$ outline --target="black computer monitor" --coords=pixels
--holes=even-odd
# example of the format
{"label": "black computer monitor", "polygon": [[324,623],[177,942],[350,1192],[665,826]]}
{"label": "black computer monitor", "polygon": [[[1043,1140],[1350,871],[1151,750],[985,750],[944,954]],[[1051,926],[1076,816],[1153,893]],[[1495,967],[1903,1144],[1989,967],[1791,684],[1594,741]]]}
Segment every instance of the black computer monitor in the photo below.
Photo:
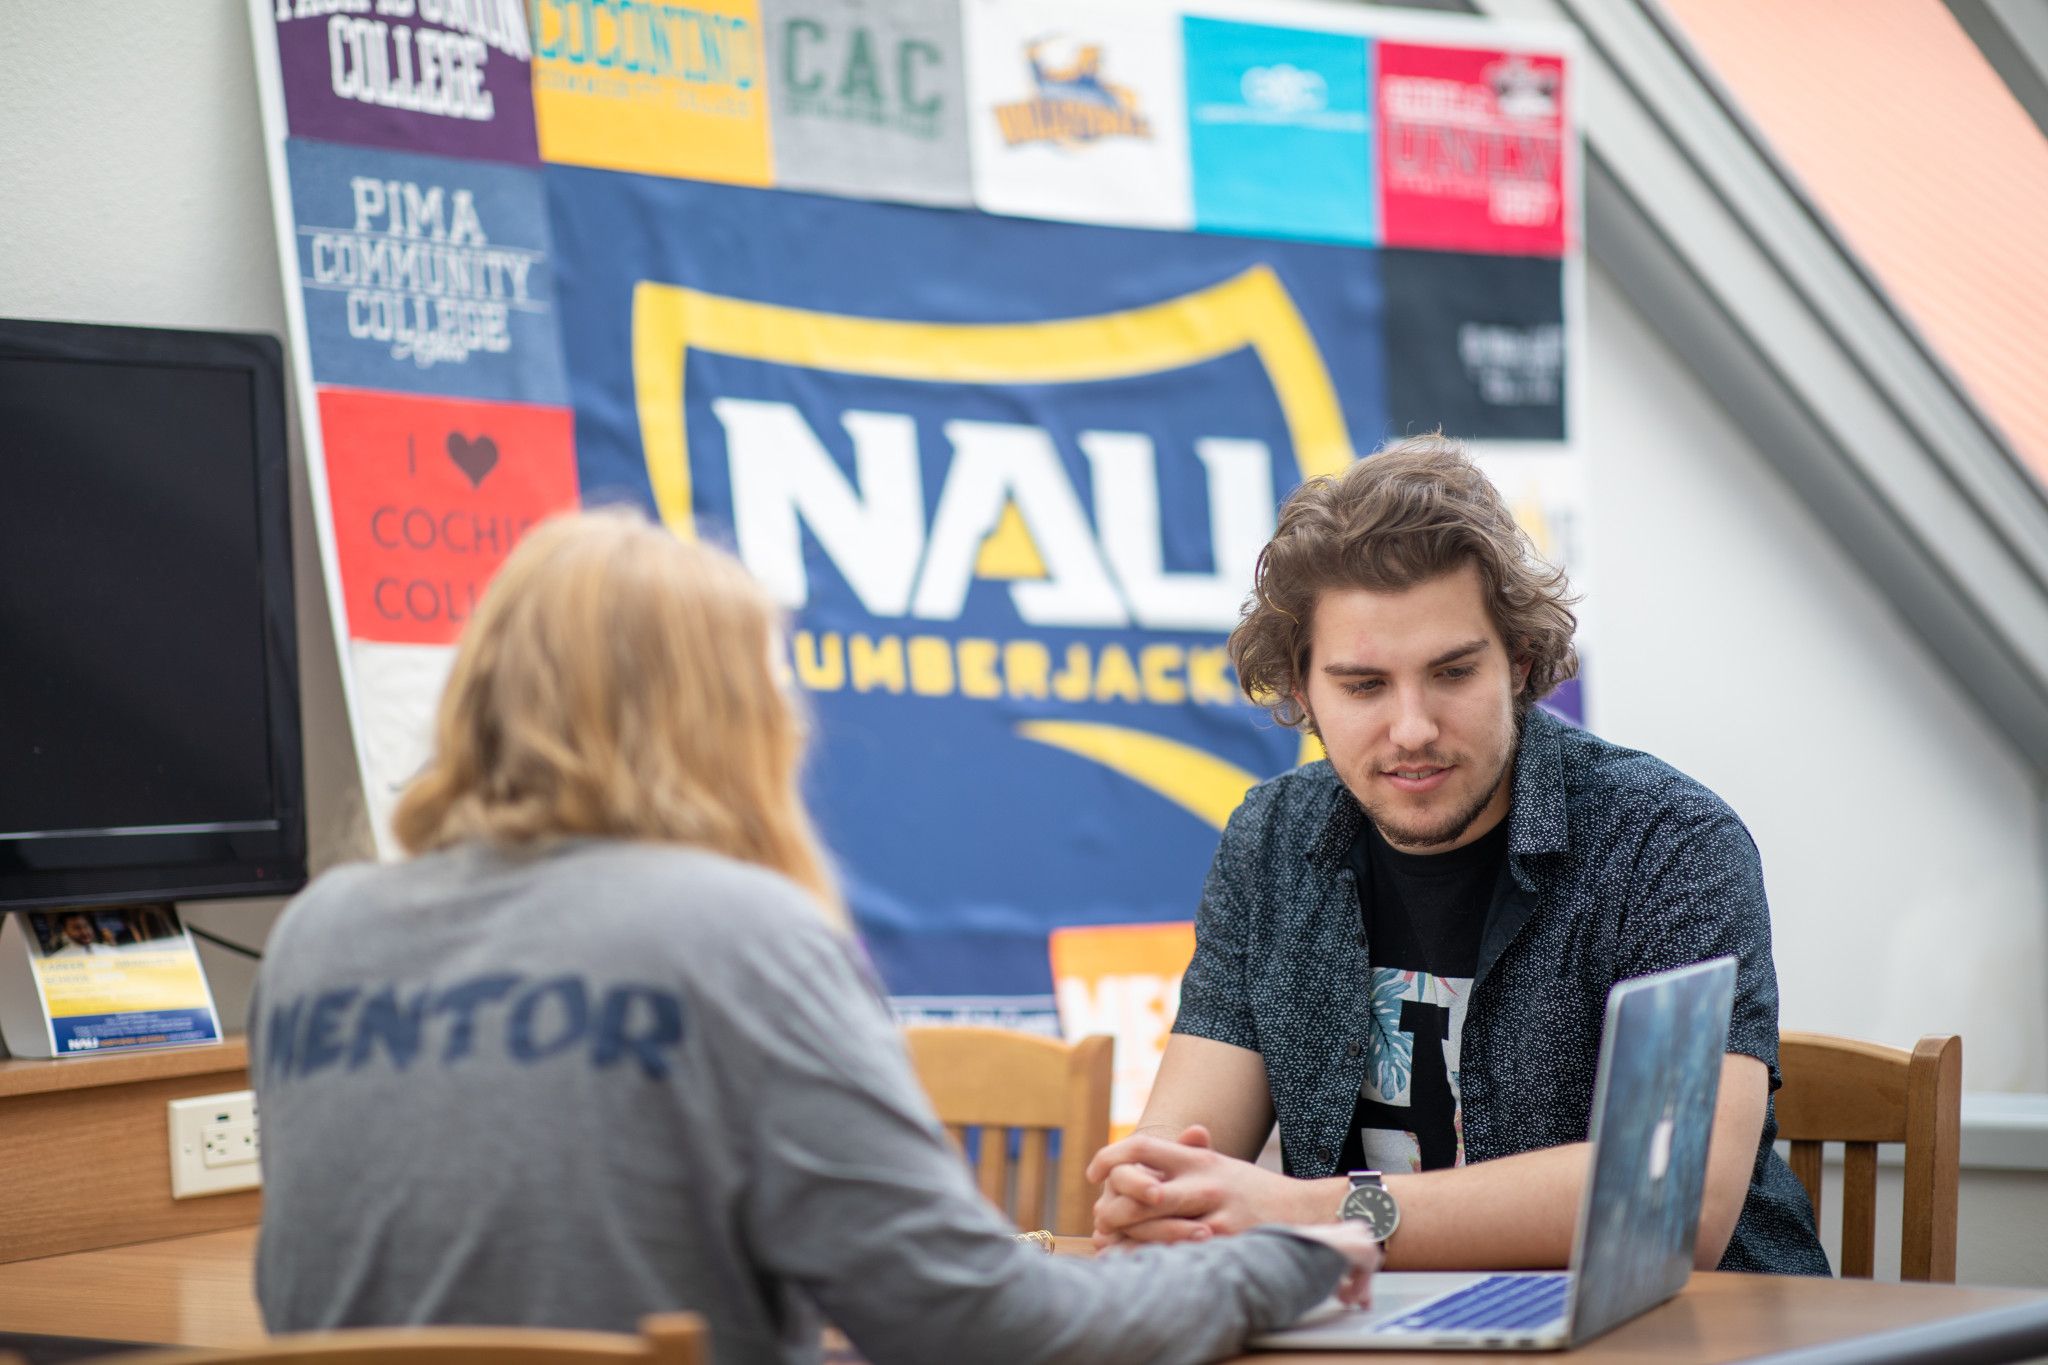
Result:
{"label": "black computer monitor", "polygon": [[0,320],[0,909],[288,893],[306,881],[305,832],[281,347],[269,336]]}

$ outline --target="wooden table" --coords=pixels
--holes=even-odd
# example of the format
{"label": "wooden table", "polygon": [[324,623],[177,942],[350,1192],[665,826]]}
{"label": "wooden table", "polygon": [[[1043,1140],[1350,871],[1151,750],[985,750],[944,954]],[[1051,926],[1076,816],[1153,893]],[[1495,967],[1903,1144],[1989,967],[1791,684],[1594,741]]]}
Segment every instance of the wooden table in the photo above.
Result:
{"label": "wooden table", "polygon": [[[264,1338],[250,1280],[256,1232],[253,1227],[0,1265],[0,1331],[202,1346],[247,1346]],[[1570,1355],[1571,1362],[1661,1361],[1722,1362],[2034,1302],[2045,1297],[2034,1291],[1698,1273],[1680,1297]],[[1241,1358],[1248,1365],[1384,1365],[1541,1359],[1528,1354],[1257,1353]],[[1060,1251],[1085,1254],[1085,1239],[1060,1239]]]}
{"label": "wooden table", "polygon": [[171,1345],[238,1347],[259,1344],[265,1336],[253,1291],[254,1226],[0,1265],[0,1332],[100,1338]]}
{"label": "wooden table", "polygon": [[[2041,1300],[2042,1295],[2029,1291],[1708,1272],[1696,1272],[1680,1296],[1561,1358],[1573,1362],[1669,1361],[1696,1364],[1739,1360]],[[1245,1365],[1340,1365],[1463,1365],[1467,1362],[1538,1361],[1560,1357],[1519,1353],[1286,1352],[1242,1356]]]}

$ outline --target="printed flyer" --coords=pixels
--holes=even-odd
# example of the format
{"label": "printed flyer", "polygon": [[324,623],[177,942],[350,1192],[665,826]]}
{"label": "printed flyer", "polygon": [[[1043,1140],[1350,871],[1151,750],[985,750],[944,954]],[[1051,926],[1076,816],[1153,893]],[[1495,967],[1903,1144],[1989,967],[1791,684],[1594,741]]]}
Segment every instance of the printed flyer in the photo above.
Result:
{"label": "printed flyer", "polygon": [[[10,987],[5,1032],[9,1050],[19,1056],[63,1056],[219,1041],[221,1032],[218,1016],[194,945],[172,906],[151,904],[13,912],[1,947],[11,971],[23,963],[34,984],[33,994]],[[32,999],[40,1008],[40,1017],[30,1022],[23,1007]]]}

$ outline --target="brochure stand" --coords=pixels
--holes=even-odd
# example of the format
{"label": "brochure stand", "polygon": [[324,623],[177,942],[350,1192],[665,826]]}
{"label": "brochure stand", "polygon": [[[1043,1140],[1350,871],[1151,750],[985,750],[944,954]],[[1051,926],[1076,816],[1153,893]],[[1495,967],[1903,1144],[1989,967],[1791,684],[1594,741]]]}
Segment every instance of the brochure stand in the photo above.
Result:
{"label": "brochure stand", "polygon": [[149,904],[6,912],[0,925],[0,1036],[14,1057],[35,1058],[102,1055],[108,1052],[220,1042],[219,1017],[195,946],[171,904]]}

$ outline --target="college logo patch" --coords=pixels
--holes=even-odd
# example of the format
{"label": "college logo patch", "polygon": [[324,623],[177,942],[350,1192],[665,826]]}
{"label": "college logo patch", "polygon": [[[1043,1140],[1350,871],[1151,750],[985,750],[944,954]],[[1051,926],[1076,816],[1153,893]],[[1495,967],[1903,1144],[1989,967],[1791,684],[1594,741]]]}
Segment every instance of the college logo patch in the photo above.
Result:
{"label": "college logo patch", "polygon": [[1012,146],[1030,142],[1083,143],[1114,136],[1148,139],[1152,136],[1151,123],[1139,109],[1138,94],[1130,87],[1109,82],[1103,75],[1103,48],[1098,44],[1078,44],[1069,39],[1047,38],[1028,44],[1024,53],[1037,94],[1029,99],[998,105],[993,111],[1005,142]]}
{"label": "college logo patch", "polygon": [[1196,221],[1201,228],[1364,242],[1373,237],[1375,203],[1369,84],[1370,49],[1366,38],[1190,17],[1184,20],[1187,68],[1187,96]]}
{"label": "college logo patch", "polygon": [[538,170],[295,140],[288,157],[298,263],[314,379],[323,384],[478,398],[559,403],[566,398],[553,315],[552,254]]}
{"label": "college logo patch", "polygon": [[700,177],[749,184],[768,184],[771,178],[764,50],[758,6],[751,0],[699,0],[692,4],[594,4],[587,0],[535,0],[534,83],[540,151],[545,160],[657,175]]}
{"label": "college logo patch", "polygon": [[1399,430],[1428,430],[1439,426],[1465,439],[1560,441],[1566,439],[1566,352],[1563,267],[1556,257],[1480,255],[1442,251],[1388,250],[1380,254],[1388,302],[1385,323],[1389,340],[1387,386],[1389,407]]}
{"label": "college logo patch", "polygon": [[489,580],[526,530],[548,515],[577,505],[571,414],[564,408],[459,401],[334,388],[320,392],[319,405],[343,594],[351,639],[410,644],[452,644],[470,618]]}
{"label": "college logo patch", "polygon": [[329,0],[275,0],[275,36],[291,136],[530,165],[538,162],[530,66],[531,46],[524,0],[427,0],[423,3],[336,4]]}
{"label": "college logo patch", "polygon": [[1180,19],[1168,9],[1104,5],[1077,0],[963,0],[975,201],[989,212],[1082,221],[1176,228],[1192,226]]}
{"label": "college logo patch", "polygon": [[1384,241],[1390,246],[1561,256],[1568,240],[1563,59],[1495,50],[1427,47],[1387,42],[1379,44],[1379,148],[1382,168]]}
{"label": "college logo patch", "polygon": [[763,21],[767,31],[776,183],[779,187],[958,206],[971,202],[965,89],[958,12],[951,0],[762,0]]}

